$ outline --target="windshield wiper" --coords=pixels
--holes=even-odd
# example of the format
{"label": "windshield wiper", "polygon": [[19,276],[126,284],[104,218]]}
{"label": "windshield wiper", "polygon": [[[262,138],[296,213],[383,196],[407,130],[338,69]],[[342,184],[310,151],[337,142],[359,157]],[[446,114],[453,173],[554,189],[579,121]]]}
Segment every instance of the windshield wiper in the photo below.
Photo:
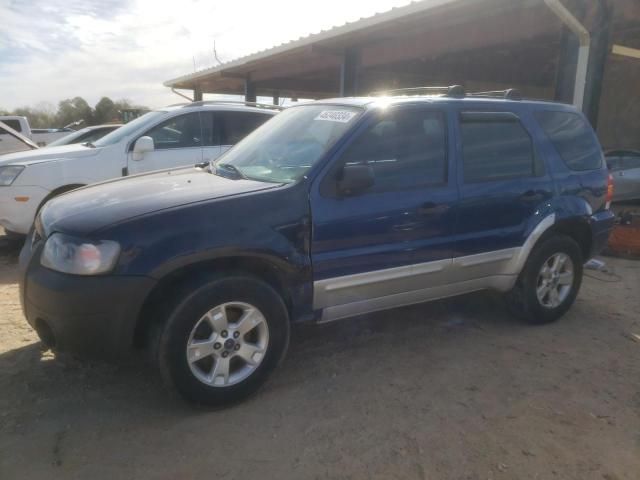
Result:
{"label": "windshield wiper", "polygon": [[216,165],[215,163],[216,169],[216,170],[220,168],[229,172],[231,172],[237,177],[243,179],[247,179],[247,178],[235,165],[226,163],[217,163]]}
{"label": "windshield wiper", "polygon": [[96,146],[91,142],[85,142],[87,143],[83,143],[82,145],[90,148],[96,148]]}

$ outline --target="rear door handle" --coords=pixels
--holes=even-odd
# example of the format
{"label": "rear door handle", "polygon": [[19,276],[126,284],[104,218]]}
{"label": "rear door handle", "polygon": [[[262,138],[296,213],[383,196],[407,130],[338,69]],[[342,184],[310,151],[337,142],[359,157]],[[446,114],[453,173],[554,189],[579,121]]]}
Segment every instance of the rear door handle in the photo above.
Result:
{"label": "rear door handle", "polygon": [[418,209],[418,213],[422,215],[428,215],[438,213],[443,213],[448,210],[449,206],[445,204],[438,204],[434,202],[429,201],[421,205]]}

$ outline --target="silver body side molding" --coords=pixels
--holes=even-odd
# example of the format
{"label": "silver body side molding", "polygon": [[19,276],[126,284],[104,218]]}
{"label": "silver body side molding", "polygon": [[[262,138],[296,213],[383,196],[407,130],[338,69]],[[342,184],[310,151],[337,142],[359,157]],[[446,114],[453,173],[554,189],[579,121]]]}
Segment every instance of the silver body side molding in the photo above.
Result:
{"label": "silver body side molding", "polygon": [[485,289],[492,289],[505,292],[512,288],[530,253],[537,241],[555,222],[555,214],[551,214],[543,219],[530,234],[522,246],[467,256],[337,277],[314,282],[314,309],[322,310],[321,323],[366,313],[443,298]]}

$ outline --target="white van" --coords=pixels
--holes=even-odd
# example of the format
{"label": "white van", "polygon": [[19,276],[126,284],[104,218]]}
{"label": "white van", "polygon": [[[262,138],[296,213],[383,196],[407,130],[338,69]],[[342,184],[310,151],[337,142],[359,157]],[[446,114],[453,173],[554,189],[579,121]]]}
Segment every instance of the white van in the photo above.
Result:
{"label": "white van", "polygon": [[213,160],[279,111],[280,107],[239,102],[197,102],[171,106],[145,114],[93,143],[66,145],[4,155],[0,156],[0,224],[8,233],[27,234],[37,213],[44,203],[55,196],[81,186],[118,177],[179,166],[186,166]]}

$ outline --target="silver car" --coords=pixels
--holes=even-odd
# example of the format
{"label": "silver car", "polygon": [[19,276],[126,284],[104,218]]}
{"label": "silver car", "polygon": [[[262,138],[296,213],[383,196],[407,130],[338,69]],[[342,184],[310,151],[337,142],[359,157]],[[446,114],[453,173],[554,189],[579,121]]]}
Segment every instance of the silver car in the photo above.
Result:
{"label": "silver car", "polygon": [[614,192],[613,201],[634,200],[640,199],[640,151],[621,150],[607,152],[605,155],[608,168],[613,178],[614,186]]}

